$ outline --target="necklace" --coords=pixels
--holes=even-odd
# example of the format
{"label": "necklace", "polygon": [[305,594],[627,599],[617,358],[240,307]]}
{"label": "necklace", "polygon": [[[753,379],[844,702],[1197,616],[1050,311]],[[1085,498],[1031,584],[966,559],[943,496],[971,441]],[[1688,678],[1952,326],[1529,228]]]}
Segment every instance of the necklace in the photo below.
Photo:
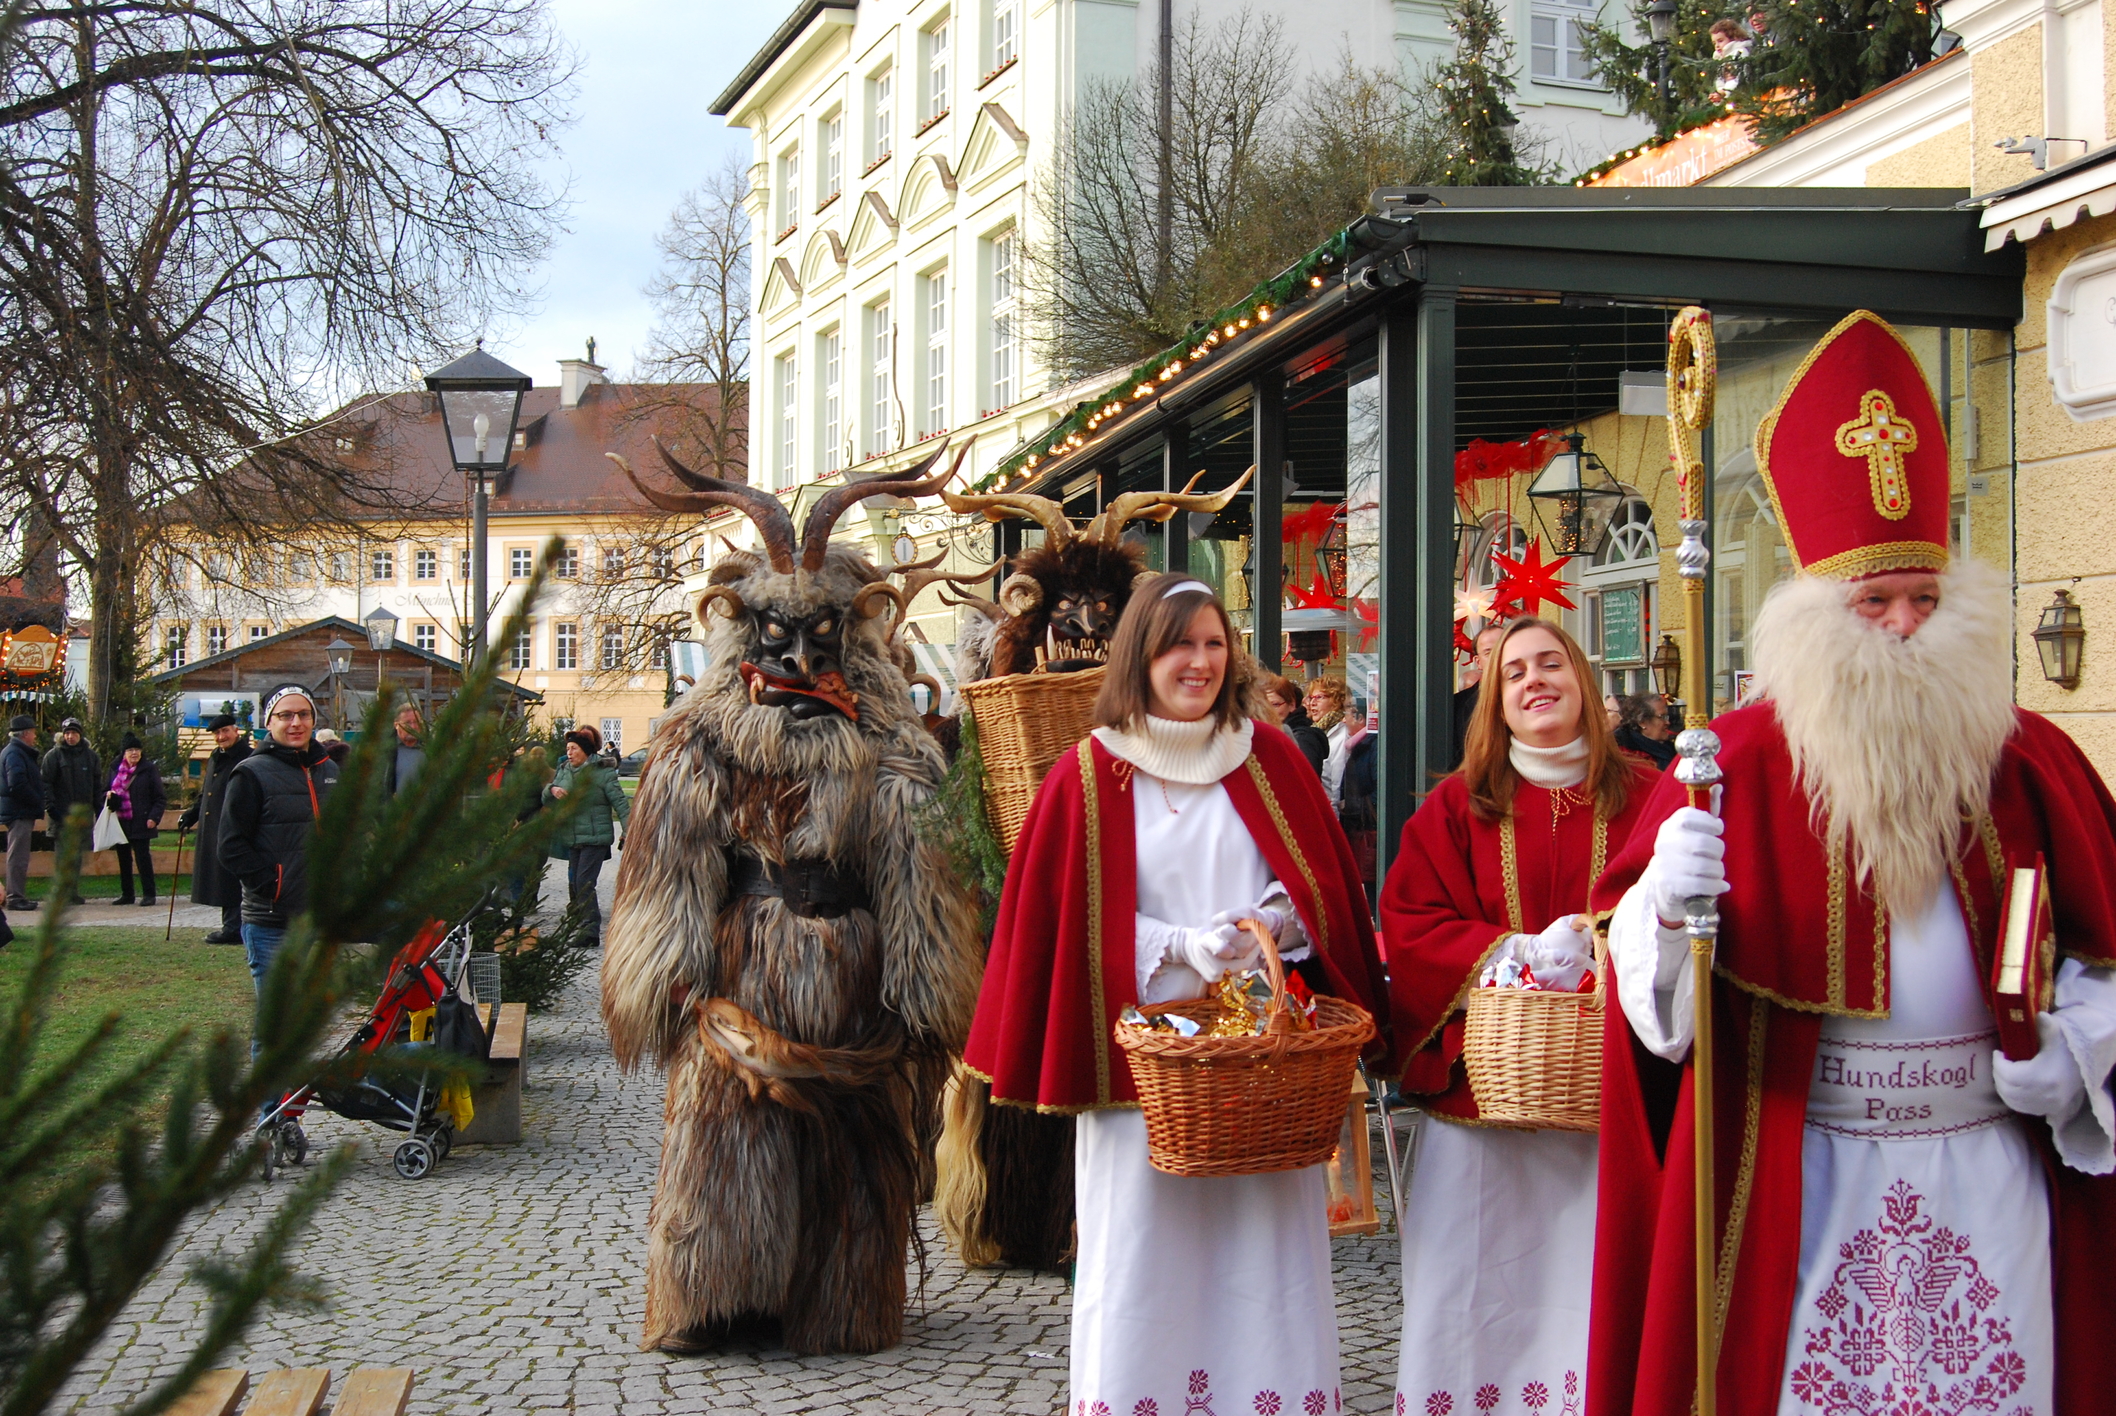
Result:
{"label": "necklace", "polygon": [[1560,787],[1551,789],[1553,827],[1555,832],[1557,820],[1569,814],[1572,809],[1586,806],[1593,799],[1590,794],[1577,787]]}
{"label": "necklace", "polygon": [[1167,791],[1166,784],[1162,779],[1155,777],[1156,784],[1160,789],[1165,804],[1170,814],[1180,814],[1180,809],[1174,804]]}

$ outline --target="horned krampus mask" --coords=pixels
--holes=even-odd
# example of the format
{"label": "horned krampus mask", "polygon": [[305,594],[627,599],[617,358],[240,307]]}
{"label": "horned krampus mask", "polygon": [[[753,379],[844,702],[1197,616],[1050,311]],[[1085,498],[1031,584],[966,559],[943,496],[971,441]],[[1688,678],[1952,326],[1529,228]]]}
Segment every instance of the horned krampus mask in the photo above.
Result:
{"label": "horned krampus mask", "polygon": [[962,461],[929,477],[944,448],[903,475],[850,482],[825,493],[808,514],[798,536],[786,505],[764,490],[694,472],[655,442],[662,463],[690,490],[676,493],[647,487],[623,457],[609,453],[648,502],[664,511],[704,513],[722,505],[739,509],[754,522],[765,554],[732,549],[713,566],[695,611],[716,665],[732,661],[752,706],[780,710],[796,723],[843,719],[855,723],[878,712],[891,719],[910,712],[908,691],[890,644],[891,630],[880,618],[886,609],[902,620],[905,599],[860,552],[829,542],[837,521],[854,503],[876,495],[914,497],[930,494],[948,480]]}
{"label": "horned krampus mask", "polygon": [[969,600],[999,622],[992,639],[989,676],[1030,671],[1044,663],[1054,670],[1088,667],[1103,661],[1136,579],[1147,573],[1145,547],[1122,540],[1123,527],[1133,520],[1166,522],[1180,512],[1219,512],[1248,483],[1253,467],[1225,490],[1204,494],[1140,491],[1123,493],[1077,534],[1057,500],[1027,493],[959,494],[941,489],[946,505],[959,513],[981,512],[993,522],[1019,516],[1035,520],[1046,532],[1043,544],[1014,558],[1014,573],[1002,584],[998,604]]}

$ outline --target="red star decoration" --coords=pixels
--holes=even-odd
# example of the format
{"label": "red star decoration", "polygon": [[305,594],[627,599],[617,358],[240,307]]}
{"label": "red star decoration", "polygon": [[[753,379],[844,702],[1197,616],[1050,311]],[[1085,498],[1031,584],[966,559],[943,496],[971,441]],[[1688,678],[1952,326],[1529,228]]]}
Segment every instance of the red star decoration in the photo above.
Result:
{"label": "red star decoration", "polygon": [[1502,573],[1495,589],[1495,604],[1517,603],[1524,614],[1536,615],[1543,603],[1554,603],[1568,609],[1578,608],[1563,592],[1571,583],[1558,579],[1558,572],[1570,557],[1562,555],[1553,561],[1543,561],[1541,542],[1531,541],[1517,560],[1495,550],[1490,557]]}
{"label": "red star decoration", "polygon": [[1465,633],[1466,619],[1458,619],[1453,622],[1453,640],[1455,649],[1466,664],[1475,658],[1475,642]]}
{"label": "red star decoration", "polygon": [[1318,502],[1308,505],[1295,513],[1285,516],[1282,522],[1282,540],[1289,543],[1302,539],[1309,539],[1319,542],[1327,536],[1334,522],[1345,510],[1345,502],[1332,503]]}
{"label": "red star decoration", "polygon": [[1364,653],[1371,647],[1378,636],[1379,602],[1371,602],[1355,597],[1351,602],[1351,609],[1360,622],[1359,650]]}
{"label": "red star decoration", "polygon": [[1305,588],[1294,586],[1290,592],[1293,603],[1292,608],[1319,608],[1332,609],[1341,607],[1341,602],[1319,570],[1312,582]]}

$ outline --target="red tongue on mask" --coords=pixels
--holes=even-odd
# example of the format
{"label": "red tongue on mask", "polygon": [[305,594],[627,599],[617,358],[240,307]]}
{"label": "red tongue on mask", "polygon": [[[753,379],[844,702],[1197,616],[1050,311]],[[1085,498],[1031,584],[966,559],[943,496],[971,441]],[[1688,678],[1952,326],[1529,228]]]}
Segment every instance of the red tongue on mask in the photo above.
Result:
{"label": "red tongue on mask", "polygon": [[850,689],[842,673],[832,670],[817,676],[811,683],[774,674],[752,663],[744,662],[739,665],[739,670],[754,703],[759,692],[768,689],[817,699],[829,704],[854,721],[858,720],[858,694]]}

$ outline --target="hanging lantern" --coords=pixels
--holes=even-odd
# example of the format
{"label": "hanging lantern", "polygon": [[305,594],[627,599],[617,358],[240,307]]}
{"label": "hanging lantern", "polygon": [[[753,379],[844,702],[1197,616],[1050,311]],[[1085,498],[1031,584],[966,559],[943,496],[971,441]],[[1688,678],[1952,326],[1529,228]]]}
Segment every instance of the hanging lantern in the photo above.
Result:
{"label": "hanging lantern", "polygon": [[1658,693],[1672,704],[1679,699],[1682,691],[1682,657],[1680,649],[1672,635],[1664,634],[1661,643],[1654,653],[1650,662]]}
{"label": "hanging lantern", "polygon": [[1609,526],[1625,495],[1597,456],[1583,450],[1584,436],[1575,431],[1565,438],[1566,450],[1556,454],[1532,482],[1528,493],[1541,536],[1559,555],[1591,557],[1599,551],[1607,535]]}
{"label": "hanging lantern", "polygon": [[2069,589],[2058,588],[2050,605],[2044,608],[2036,629],[2032,632],[2046,679],[2068,690],[2077,688],[2080,678],[2085,632],[2082,609],[2073,599]]}

